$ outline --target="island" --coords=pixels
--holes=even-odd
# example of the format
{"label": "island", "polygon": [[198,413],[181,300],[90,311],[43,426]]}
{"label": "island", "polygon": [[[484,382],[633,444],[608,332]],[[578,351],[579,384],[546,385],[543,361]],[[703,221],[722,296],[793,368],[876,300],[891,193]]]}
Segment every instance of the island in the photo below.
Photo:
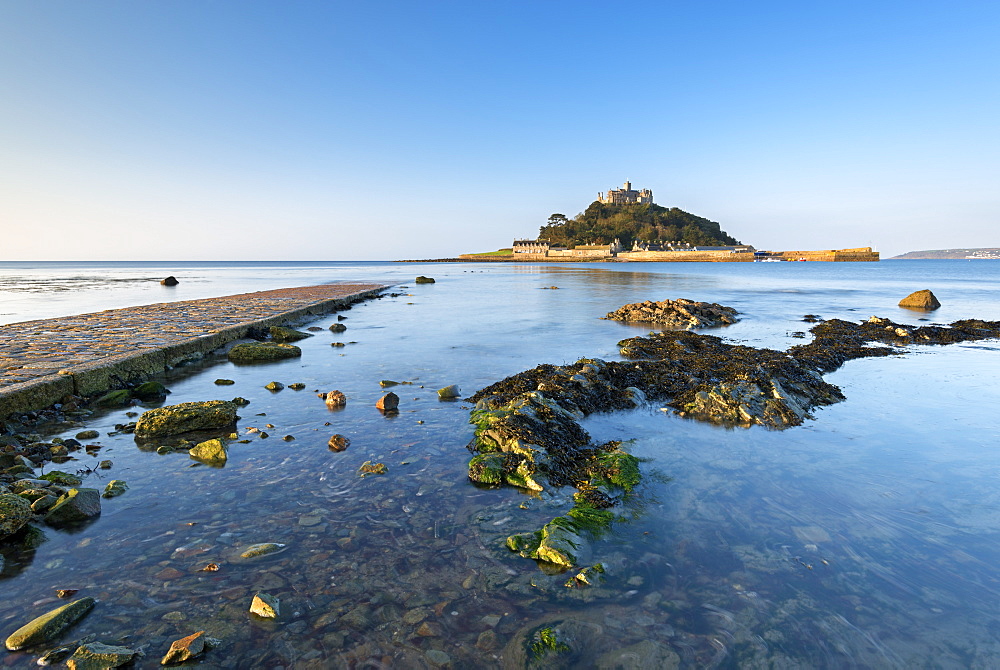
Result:
{"label": "island", "polygon": [[879,261],[879,253],[868,247],[841,249],[780,251],[759,250],[732,237],[718,223],[674,207],[668,208],[655,204],[651,189],[634,189],[627,180],[621,188],[601,193],[584,211],[571,219],[560,213],[552,214],[535,239],[515,239],[511,247],[484,253],[463,254],[454,260],[485,262],[572,261],[677,262]]}
{"label": "island", "polygon": [[900,259],[905,260],[938,259],[1000,260],[1000,248],[957,248],[952,249],[912,251],[893,257],[893,260]]}

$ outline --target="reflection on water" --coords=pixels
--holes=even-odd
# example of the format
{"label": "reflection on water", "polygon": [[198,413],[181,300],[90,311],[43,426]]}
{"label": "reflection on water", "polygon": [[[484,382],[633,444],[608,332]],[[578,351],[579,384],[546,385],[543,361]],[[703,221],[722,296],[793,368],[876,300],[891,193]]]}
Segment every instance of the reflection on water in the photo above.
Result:
{"label": "reflection on water", "polygon": [[[127,494],[104,502],[101,519],[74,533],[46,528],[30,549],[5,548],[0,624],[3,634],[59,604],[53,590],[73,588],[102,601],[64,640],[93,635],[147,648],[139,667],[155,667],[171,641],[201,629],[225,642],[205,656],[206,667],[525,667],[540,630],[555,629],[571,649],[546,659],[544,667],[993,667],[996,659],[1000,511],[998,429],[988,410],[1000,401],[994,378],[996,343],[922,350],[899,358],[854,360],[829,378],[846,392],[847,402],[817,411],[817,421],[788,431],[726,430],[687,421],[654,408],[589,418],[584,425],[598,441],[622,439],[645,463],[646,478],[625,520],[581,550],[581,560],[605,565],[603,580],[584,588],[567,588],[567,574],[549,573],[503,547],[507,535],[535,529],[567,508],[566,491],[530,496],[511,489],[480,489],[467,480],[468,407],[436,400],[435,389],[457,382],[466,394],[540,362],[569,362],[583,356],[614,357],[622,326],[598,318],[629,301],[689,297],[738,306],[744,320],[719,334],[732,339],[784,342],[805,313],[860,319],[877,312],[895,319],[896,282],[879,289],[847,271],[832,283],[739,275],[732,268],[715,275],[516,265],[476,274],[461,266],[421,266],[406,273],[436,276],[437,284],[408,287],[407,296],[360,305],[345,313],[346,333],[322,332],[303,342],[303,359],[246,369],[217,358],[169,373],[170,403],[240,396],[248,398],[228,463],[221,470],[199,466],[184,453],[162,454],[139,448],[130,434],[108,436],[136,407],[89,419],[101,447],[60,469],[90,468],[108,458],[115,466],[88,474],[84,486],[101,487],[112,477],[129,481]],[[257,590],[280,597],[282,617],[274,622],[252,619],[246,610]],[[392,388],[402,399],[398,416],[383,416],[373,408],[383,379],[413,383]],[[282,542],[285,551],[255,559],[240,559],[243,547],[260,542]],[[331,413],[315,393],[337,389],[348,395],[347,408]],[[386,463],[388,473],[361,478],[356,470],[367,460]],[[997,313],[996,299],[976,311],[932,318],[937,321]],[[333,432],[351,438],[349,449],[335,454],[326,447]],[[265,391],[268,381],[305,383],[302,390]],[[7,665],[29,668],[35,655],[8,654]],[[68,438],[84,428],[65,425],[56,434]]]}

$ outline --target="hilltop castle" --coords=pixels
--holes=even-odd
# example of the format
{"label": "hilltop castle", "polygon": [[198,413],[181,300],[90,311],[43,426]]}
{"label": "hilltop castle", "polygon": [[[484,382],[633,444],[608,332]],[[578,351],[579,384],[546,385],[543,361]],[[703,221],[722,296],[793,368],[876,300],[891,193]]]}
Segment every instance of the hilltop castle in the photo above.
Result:
{"label": "hilltop castle", "polygon": [[651,189],[643,189],[640,191],[632,190],[630,181],[626,181],[622,189],[610,189],[606,195],[600,192],[598,194],[598,201],[604,204],[653,204],[653,195]]}

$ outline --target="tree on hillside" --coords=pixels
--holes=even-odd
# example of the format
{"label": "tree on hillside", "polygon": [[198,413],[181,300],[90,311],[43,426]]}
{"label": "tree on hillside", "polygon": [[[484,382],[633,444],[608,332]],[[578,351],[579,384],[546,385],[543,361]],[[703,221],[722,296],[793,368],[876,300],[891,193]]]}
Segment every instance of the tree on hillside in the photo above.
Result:
{"label": "tree on hillside", "polygon": [[737,240],[723,231],[718,223],[689,213],[674,207],[669,209],[653,204],[631,204],[621,205],[607,204],[595,201],[582,213],[570,220],[562,214],[554,214],[549,217],[547,224],[540,228],[539,239],[548,241],[552,245],[574,246],[588,244],[607,244],[617,238],[627,247],[637,240],[652,242],[680,241],[699,246],[722,246],[740,244]]}

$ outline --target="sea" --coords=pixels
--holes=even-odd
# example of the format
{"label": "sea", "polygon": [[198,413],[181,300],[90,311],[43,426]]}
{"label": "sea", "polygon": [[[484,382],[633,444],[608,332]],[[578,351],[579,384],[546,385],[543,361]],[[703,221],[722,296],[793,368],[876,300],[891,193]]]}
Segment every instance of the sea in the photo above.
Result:
{"label": "sea", "polygon": [[[724,428],[684,418],[654,401],[630,411],[591,415],[581,423],[596,441],[618,440],[642,461],[643,478],[608,532],[589,537],[579,549],[581,566],[602,565],[591,585],[506,549],[508,535],[536,530],[571,507],[571,491],[549,487],[540,493],[475,485],[467,478],[470,403],[438,400],[436,389],[456,383],[464,396],[540,363],[565,364],[583,358],[620,359],[616,342],[651,330],[600,318],[628,302],[685,298],[729,305],[741,312],[738,324],[704,331],[738,344],[781,349],[809,341],[807,315],[860,321],[874,315],[911,325],[946,324],[966,317],[1000,321],[1000,261],[890,260],[873,263],[646,263],[516,264],[348,262],[0,263],[0,324],[146,304],[326,283],[382,282],[387,296],[297,326],[320,329],[301,342],[302,358],[261,366],[235,366],[220,354],[171,370],[160,377],[171,391],[167,403],[246,397],[225,468],[201,466],[182,449],[168,454],[117,429],[157,403],[96,412],[75,422],[39,427],[38,439],[69,438],[86,429],[101,433],[60,470],[79,473],[87,487],[102,488],[111,478],[127,481],[127,493],[104,501],[100,518],[68,530],[41,526],[31,542],[0,544],[0,635],[59,606],[58,588],[99,599],[93,611],[49,646],[93,640],[142,650],[134,667],[155,668],[172,641],[202,630],[219,641],[198,663],[207,668],[998,668],[1000,658],[1000,342],[990,340],[945,346],[901,347],[895,356],[854,360],[825,377],[847,396],[793,429]],[[943,305],[933,313],[901,309],[898,300],[920,289],[931,289]],[[259,591],[280,599],[280,616],[263,620],[247,610]],[[2,667],[33,667],[41,648],[0,655]],[[374,404],[389,389],[400,395],[399,414],[382,415]],[[347,395],[347,407],[331,411],[316,394],[336,389]],[[241,554],[255,543],[277,543],[281,551],[248,560]],[[337,453],[326,446],[333,433],[350,438],[349,448]],[[385,474],[360,475],[365,462],[385,464]],[[271,380],[287,386],[277,393],[263,388]],[[435,278],[434,284],[414,284],[417,274]],[[170,274],[180,282],[171,288],[158,282]]]}

